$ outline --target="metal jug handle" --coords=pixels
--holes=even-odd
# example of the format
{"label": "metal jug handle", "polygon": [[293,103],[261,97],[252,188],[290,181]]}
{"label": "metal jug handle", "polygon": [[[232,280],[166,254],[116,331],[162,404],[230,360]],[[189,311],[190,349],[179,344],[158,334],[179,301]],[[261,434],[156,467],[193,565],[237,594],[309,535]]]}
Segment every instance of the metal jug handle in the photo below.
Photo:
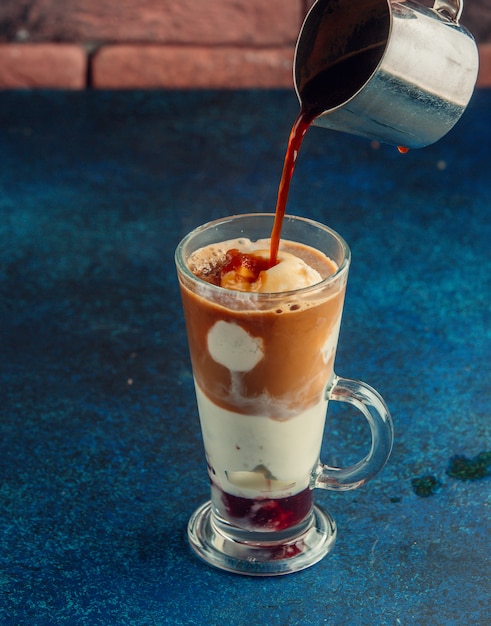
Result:
{"label": "metal jug handle", "polygon": [[458,24],[460,18],[463,10],[463,0],[435,0],[434,4],[433,9],[439,13],[449,18],[454,22]]}

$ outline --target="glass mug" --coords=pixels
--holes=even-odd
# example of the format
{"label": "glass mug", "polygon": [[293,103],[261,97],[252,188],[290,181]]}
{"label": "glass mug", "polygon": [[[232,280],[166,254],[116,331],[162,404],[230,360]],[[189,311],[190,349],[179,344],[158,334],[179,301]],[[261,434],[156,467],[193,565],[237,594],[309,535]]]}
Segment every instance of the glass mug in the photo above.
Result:
{"label": "glass mug", "polygon": [[[178,245],[175,257],[182,298],[202,433],[211,487],[211,498],[192,515],[188,525],[188,538],[192,548],[205,562],[228,571],[252,575],[275,575],[298,571],[316,563],[332,549],[336,538],[336,526],[332,516],[313,501],[313,489],[348,490],[361,486],[380,471],[389,457],[393,440],[392,418],[381,396],[365,383],[341,378],[334,374],[334,362],[351,253],[343,239],[328,227],[305,218],[287,216],[283,226],[280,250],[292,244],[309,247],[315,256],[320,252],[331,260],[322,281],[316,285],[282,293],[254,293],[228,290],[197,278],[188,267],[188,258],[198,249],[220,242],[243,238],[252,240],[269,239],[275,214],[245,214],[219,219],[193,230]],[[371,428],[371,449],[365,458],[347,468],[330,467],[318,461],[329,400],[349,403],[359,409]]]}

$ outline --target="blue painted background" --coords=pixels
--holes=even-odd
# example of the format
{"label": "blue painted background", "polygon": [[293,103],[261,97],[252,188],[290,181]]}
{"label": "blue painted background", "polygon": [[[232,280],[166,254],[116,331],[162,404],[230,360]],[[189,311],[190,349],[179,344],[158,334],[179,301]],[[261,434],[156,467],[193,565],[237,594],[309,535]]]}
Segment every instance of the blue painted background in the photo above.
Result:
{"label": "blue painted background", "polygon": [[[483,477],[473,481],[447,475],[455,454],[470,460],[491,448],[491,91],[479,91],[456,128],[436,145],[402,156],[393,148],[313,127],[306,137],[292,185],[288,212],[318,219],[336,229],[351,245],[353,257],[336,367],[338,374],[367,381],[383,394],[394,416],[396,439],[393,456],[381,475],[361,490],[343,494],[318,493],[317,498],[337,519],[339,540],[332,554],[309,570],[282,578],[254,579],[218,572],[197,561],[188,550],[184,531],[190,514],[209,494],[173,258],[174,247],[186,232],[204,221],[235,212],[273,211],[287,137],[298,107],[293,92],[3,92],[0,97],[0,624],[7,626],[85,625],[89,626],[220,625],[473,625],[490,623],[490,483],[488,462],[481,463]],[[353,462],[366,452],[368,433],[358,417],[336,409],[328,419],[322,459],[332,463]]]}

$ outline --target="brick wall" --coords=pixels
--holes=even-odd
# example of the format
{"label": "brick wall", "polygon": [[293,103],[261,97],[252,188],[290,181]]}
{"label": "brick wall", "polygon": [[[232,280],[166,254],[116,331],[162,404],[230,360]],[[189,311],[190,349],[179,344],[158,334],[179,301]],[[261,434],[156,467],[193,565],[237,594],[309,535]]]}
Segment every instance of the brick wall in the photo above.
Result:
{"label": "brick wall", "polygon": [[[294,44],[303,18],[312,0],[0,0],[0,88],[35,88],[42,87],[65,88],[214,88],[291,87]],[[466,0],[462,21],[479,41],[481,57],[479,85],[491,86],[491,0]]]}

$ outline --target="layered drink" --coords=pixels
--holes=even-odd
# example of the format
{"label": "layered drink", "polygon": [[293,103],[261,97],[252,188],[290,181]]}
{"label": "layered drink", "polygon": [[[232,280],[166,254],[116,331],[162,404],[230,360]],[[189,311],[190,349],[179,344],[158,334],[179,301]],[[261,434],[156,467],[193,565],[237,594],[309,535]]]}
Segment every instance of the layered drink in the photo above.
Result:
{"label": "layered drink", "polygon": [[[310,245],[308,236],[303,242],[288,238],[290,226],[287,218],[276,260],[271,264],[270,239],[250,236],[244,225],[236,227],[241,236],[223,240],[212,230],[215,239],[191,237],[192,248],[181,250],[184,266],[178,269],[199,412],[211,486],[213,512],[218,523],[244,531],[278,532],[296,528],[311,515],[313,503],[312,495],[327,407],[327,388],[332,377],[349,261],[342,240],[329,249]],[[262,221],[261,232],[267,233],[274,216],[241,216],[246,221]],[[306,224],[318,229],[314,222],[301,220]]]}

